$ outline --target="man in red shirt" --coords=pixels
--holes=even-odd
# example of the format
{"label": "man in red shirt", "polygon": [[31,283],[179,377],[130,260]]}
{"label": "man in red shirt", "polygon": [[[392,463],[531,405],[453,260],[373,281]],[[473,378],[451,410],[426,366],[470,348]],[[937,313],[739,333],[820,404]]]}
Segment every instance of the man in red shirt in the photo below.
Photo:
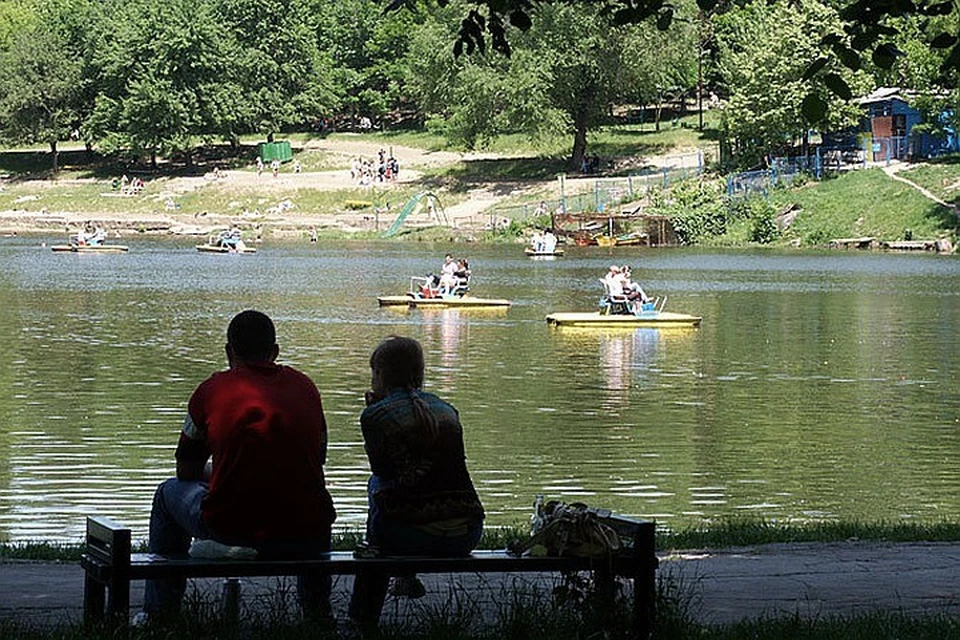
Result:
{"label": "man in red shirt", "polygon": [[[320,394],[308,376],[275,362],[279,352],[273,321],[259,311],[247,310],[234,317],[228,326],[226,350],[229,369],[212,375],[197,388],[191,398],[176,452],[176,477],[162,483],[155,494],[150,518],[149,552],[167,555],[186,554],[193,538],[214,540],[229,545],[256,548],[259,557],[301,557],[330,551],[330,527],[336,516],[323,474],[327,445],[327,432]],[[148,616],[177,612],[186,586],[183,580],[150,580],[146,584],[144,610]],[[298,596],[305,615],[329,615],[330,576],[306,575],[298,577]]]}

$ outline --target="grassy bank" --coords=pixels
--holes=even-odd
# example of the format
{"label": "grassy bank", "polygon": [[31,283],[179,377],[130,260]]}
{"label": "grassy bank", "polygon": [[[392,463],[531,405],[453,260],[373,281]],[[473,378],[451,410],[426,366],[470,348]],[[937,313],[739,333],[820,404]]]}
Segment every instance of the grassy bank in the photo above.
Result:
{"label": "grassy bank", "polygon": [[[959,222],[953,212],[925,197],[915,188],[889,177],[879,167],[852,172],[819,182],[809,182],[799,187],[772,191],[770,201],[778,211],[796,203],[802,209],[791,226],[783,235],[784,243],[799,238],[802,246],[823,245],[836,238],[869,236],[884,240],[902,240],[908,228],[914,238],[936,238],[956,231]],[[955,179],[960,179],[960,165],[949,165],[954,168]],[[909,179],[919,169],[902,174]]]}

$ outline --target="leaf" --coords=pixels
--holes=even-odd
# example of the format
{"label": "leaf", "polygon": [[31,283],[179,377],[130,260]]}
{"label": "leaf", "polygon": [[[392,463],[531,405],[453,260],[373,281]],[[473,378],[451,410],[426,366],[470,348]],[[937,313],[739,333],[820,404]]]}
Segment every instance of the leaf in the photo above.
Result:
{"label": "leaf", "polygon": [[864,51],[872,45],[877,40],[877,35],[869,33],[862,33],[853,37],[851,41],[851,47],[857,51]]}
{"label": "leaf", "polygon": [[826,46],[832,46],[837,44],[842,41],[842,35],[835,33],[830,33],[821,38],[821,45]]}
{"label": "leaf", "polygon": [[664,31],[668,30],[673,20],[674,13],[672,8],[667,8],[657,16],[656,24],[659,31]]}
{"label": "leaf", "polygon": [[829,73],[823,77],[824,83],[830,91],[842,99],[848,101],[852,99],[852,92],[847,83],[842,77],[835,73]]}
{"label": "leaf", "polygon": [[516,10],[510,13],[509,18],[510,24],[522,31],[526,31],[530,29],[532,25],[532,22],[529,16],[526,12],[520,10]]}
{"label": "leaf", "polygon": [[925,15],[932,16],[945,16],[950,15],[953,10],[953,2],[947,1],[931,5],[922,10]]}
{"label": "leaf", "polygon": [[614,12],[612,21],[615,26],[624,26],[634,24],[635,20],[633,11],[628,9],[620,9]]}
{"label": "leaf", "polygon": [[941,70],[945,71],[947,70],[960,68],[960,45],[955,45],[951,50],[947,57],[941,65]]}
{"label": "leaf", "polygon": [[803,100],[801,104],[801,114],[811,123],[817,123],[821,121],[825,118],[827,112],[828,106],[826,102],[816,94],[809,94]]}
{"label": "leaf", "polygon": [[946,49],[951,47],[958,42],[958,38],[955,36],[946,32],[943,32],[934,37],[930,43],[930,47],[936,49]]}
{"label": "leaf", "polygon": [[841,63],[847,68],[853,71],[856,71],[860,69],[862,65],[861,57],[855,50],[845,47],[834,49],[840,59]]}
{"label": "leaf", "polygon": [[891,69],[896,60],[896,58],[903,54],[892,43],[882,43],[876,47],[872,55],[872,59],[875,65],[883,69]]}
{"label": "leaf", "polygon": [[826,56],[821,56],[807,67],[803,74],[802,79],[807,80],[811,79],[817,73],[830,61]]}

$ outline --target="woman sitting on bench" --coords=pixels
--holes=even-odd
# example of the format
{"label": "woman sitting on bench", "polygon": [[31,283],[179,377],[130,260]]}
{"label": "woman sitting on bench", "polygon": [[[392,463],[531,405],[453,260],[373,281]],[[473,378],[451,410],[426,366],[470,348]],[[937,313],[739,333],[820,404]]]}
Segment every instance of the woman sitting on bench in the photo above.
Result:
{"label": "woman sitting on bench", "polygon": [[[367,407],[359,418],[372,474],[368,486],[367,544],[380,555],[451,557],[466,556],[474,549],[482,534],[484,512],[466,466],[462,429],[456,409],[435,395],[422,390],[425,366],[422,348],[416,340],[393,336],[381,342],[371,356],[371,390],[365,393]],[[378,624],[390,577],[382,572],[364,571],[357,575],[349,610],[350,617],[369,629]],[[392,589],[395,595],[423,596],[423,588],[414,575],[397,578]]]}

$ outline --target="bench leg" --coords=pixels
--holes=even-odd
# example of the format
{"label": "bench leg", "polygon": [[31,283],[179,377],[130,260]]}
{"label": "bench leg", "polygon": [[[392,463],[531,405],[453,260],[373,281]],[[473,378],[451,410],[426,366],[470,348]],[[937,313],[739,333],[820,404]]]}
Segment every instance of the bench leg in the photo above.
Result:
{"label": "bench leg", "polygon": [[84,586],[83,604],[84,610],[84,620],[87,625],[95,625],[103,622],[106,599],[106,584],[95,579],[88,573],[85,575]]}
{"label": "bench leg", "polygon": [[656,558],[655,560],[633,577],[633,622],[632,637],[641,640],[648,640],[653,630],[655,619],[656,579]]}
{"label": "bench leg", "polygon": [[231,629],[236,627],[239,621],[241,586],[241,581],[237,578],[228,578],[223,581],[222,590],[222,598],[221,611],[222,621],[226,627]]}
{"label": "bench leg", "polygon": [[130,592],[130,579],[124,575],[118,575],[114,574],[109,585],[109,591],[107,605],[107,611],[112,620],[126,626],[129,620]]}

